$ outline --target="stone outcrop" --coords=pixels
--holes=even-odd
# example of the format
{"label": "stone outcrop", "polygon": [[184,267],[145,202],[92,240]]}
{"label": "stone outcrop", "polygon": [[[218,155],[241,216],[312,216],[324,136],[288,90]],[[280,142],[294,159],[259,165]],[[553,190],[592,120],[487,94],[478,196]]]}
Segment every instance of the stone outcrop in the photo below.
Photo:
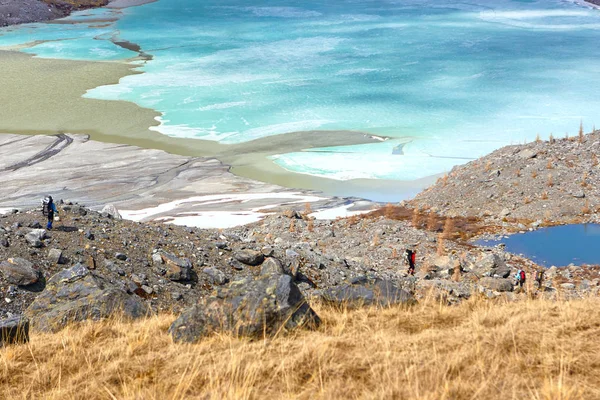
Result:
{"label": "stone outcrop", "polygon": [[172,324],[169,330],[175,341],[190,342],[195,342],[215,331],[229,332],[235,335],[258,337],[265,335],[272,335],[282,330],[290,330],[304,326],[314,327],[319,325],[320,319],[307,303],[299,289],[288,275],[273,274],[253,280],[249,278],[232,282],[228,287],[219,289],[211,296],[204,299],[198,304],[187,310]]}
{"label": "stone outcrop", "polygon": [[124,291],[113,286],[101,277],[92,274],[85,266],[79,264],[71,268],[63,270],[49,279],[45,289],[26,310],[26,314],[34,330],[55,332],[61,329],[70,323],[89,319],[96,320],[110,316],[116,313],[122,313],[125,318],[137,318],[147,315],[149,309],[139,298],[129,295]]}

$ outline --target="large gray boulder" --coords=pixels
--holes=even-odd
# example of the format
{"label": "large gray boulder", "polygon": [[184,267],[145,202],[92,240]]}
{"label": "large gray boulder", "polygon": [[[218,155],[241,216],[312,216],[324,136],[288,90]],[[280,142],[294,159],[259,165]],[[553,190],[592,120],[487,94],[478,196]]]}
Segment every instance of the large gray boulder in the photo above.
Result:
{"label": "large gray boulder", "polygon": [[169,331],[175,341],[194,342],[214,332],[223,331],[238,335],[254,337],[260,337],[264,335],[272,335],[282,330],[291,330],[302,326],[315,327],[320,324],[320,319],[307,303],[304,297],[289,275],[272,274],[253,280],[249,278],[231,283],[228,287],[220,288],[211,296],[201,300],[200,303],[185,311],[171,326]]}
{"label": "large gray boulder", "polygon": [[0,347],[8,344],[19,343],[26,343],[29,339],[29,321],[24,316],[15,316],[4,320],[0,320]]}
{"label": "large gray boulder", "polygon": [[479,285],[487,289],[498,292],[513,292],[513,285],[510,279],[496,278],[489,277],[485,277],[479,280]]}
{"label": "large gray boulder", "polygon": [[49,332],[58,331],[70,323],[89,319],[96,320],[120,313],[127,318],[138,318],[147,315],[149,311],[147,306],[138,298],[128,294],[124,291],[111,285],[108,281],[101,277],[93,274],[84,265],[78,264],[56,274],[49,279],[45,289],[27,309],[25,315],[29,318],[32,329]]}
{"label": "large gray boulder", "polygon": [[373,305],[385,307],[401,304],[411,304],[415,303],[414,297],[408,292],[396,286],[390,281],[377,278],[372,280],[362,279],[358,279],[329,288],[320,292],[323,302],[338,306],[353,308]]}
{"label": "large gray boulder", "polygon": [[484,255],[482,259],[478,261],[475,265],[475,271],[478,275],[483,276],[487,276],[491,277],[495,276],[503,278],[507,278],[510,274],[510,269],[499,255],[494,253],[490,253]]}
{"label": "large gray boulder", "polygon": [[35,269],[33,264],[27,260],[20,258],[10,258],[6,261],[0,263],[0,271],[7,281],[11,284],[22,286],[30,285],[36,283],[39,279],[39,272]]}

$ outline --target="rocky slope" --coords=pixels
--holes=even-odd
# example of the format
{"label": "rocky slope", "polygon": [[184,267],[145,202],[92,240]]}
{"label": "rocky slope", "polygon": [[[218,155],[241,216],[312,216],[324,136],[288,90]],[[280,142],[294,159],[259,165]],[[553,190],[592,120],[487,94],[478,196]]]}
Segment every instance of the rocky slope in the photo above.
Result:
{"label": "rocky slope", "polygon": [[419,194],[410,204],[421,209],[429,209],[446,216],[478,217],[487,223],[510,226],[522,225],[535,227],[546,224],[559,224],[575,222],[599,222],[598,213],[600,206],[600,164],[598,158],[600,151],[600,131],[567,139],[553,139],[549,141],[538,141],[523,145],[507,146],[473,162],[453,168],[449,174],[438,180],[436,184]]}
{"label": "rocky slope", "polygon": [[[523,295],[513,293],[512,275],[520,268],[526,268],[531,281],[537,268],[532,262],[496,249],[483,249],[443,237],[439,232],[413,228],[409,222],[372,216],[332,221],[317,221],[304,217],[296,210],[269,217],[258,223],[226,230],[205,230],[154,223],[139,223],[112,218],[109,212],[99,213],[78,205],[64,204],[59,207],[61,219],[49,233],[40,228],[43,218],[38,210],[11,213],[0,217],[0,318],[22,314],[37,297],[48,292],[49,286],[56,293],[84,268],[91,274],[97,298],[104,293],[125,293],[147,305],[154,312],[166,311],[178,313],[206,297],[216,289],[244,280],[254,280],[267,273],[285,274],[308,299],[317,297],[324,301],[337,301],[385,304],[408,299],[394,289],[382,289],[384,282],[419,298],[433,295],[450,304],[480,293],[488,297],[506,296],[513,300]],[[530,282],[529,293],[541,296],[598,294],[600,277],[596,268],[574,268],[550,269],[540,291]],[[417,249],[417,274],[409,277],[403,253],[408,246]],[[51,278],[67,268],[72,268],[64,278]],[[68,296],[80,296],[70,287]],[[87,284],[76,290],[90,290]],[[133,312],[140,313],[137,304]]]}

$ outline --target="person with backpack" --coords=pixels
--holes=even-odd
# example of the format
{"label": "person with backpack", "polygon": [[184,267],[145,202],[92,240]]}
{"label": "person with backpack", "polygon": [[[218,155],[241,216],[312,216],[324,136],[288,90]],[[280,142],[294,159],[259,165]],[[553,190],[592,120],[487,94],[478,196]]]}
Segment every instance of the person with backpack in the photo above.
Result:
{"label": "person with backpack", "polygon": [[519,269],[516,274],[515,276],[516,286],[518,286],[521,288],[523,288],[523,286],[526,280],[526,275],[524,270],[523,269]]}
{"label": "person with backpack", "polygon": [[58,212],[52,198],[52,196],[48,195],[42,201],[42,209],[43,215],[47,217],[48,221],[47,224],[47,228],[48,230],[52,230],[52,224],[54,220],[54,214]]}
{"label": "person with backpack", "polygon": [[406,253],[407,261],[409,265],[408,272],[409,275],[414,275],[415,273],[416,254],[416,250],[408,249],[407,248]]}

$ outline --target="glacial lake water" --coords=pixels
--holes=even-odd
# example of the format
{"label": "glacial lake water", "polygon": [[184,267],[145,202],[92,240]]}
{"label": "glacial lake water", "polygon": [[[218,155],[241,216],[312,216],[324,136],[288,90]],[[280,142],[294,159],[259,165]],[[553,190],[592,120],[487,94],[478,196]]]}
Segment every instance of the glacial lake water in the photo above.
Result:
{"label": "glacial lake water", "polygon": [[472,0],[466,3],[448,0],[258,0],[250,2],[239,0],[161,0],[147,5],[125,9],[115,23],[97,22],[122,11],[102,9],[77,13],[69,18],[82,24],[32,24],[0,30],[0,47],[31,43],[24,51],[41,57],[109,61],[130,59],[138,54],[115,45],[115,40],[136,43],[153,58],[148,62],[132,61],[143,74],[124,77],[118,84],[91,89],[85,97],[129,101],[162,112],[160,132],[173,137],[187,137],[239,144],[257,138],[304,130],[354,130],[392,138],[372,145],[346,146],[275,155],[272,160],[290,171],[342,180],[358,178],[413,180],[449,171],[453,167],[508,144],[534,140],[539,132],[542,138],[576,133],[582,120],[586,130],[600,123],[600,57],[600,11],[571,0]]}
{"label": "glacial lake water", "polygon": [[533,231],[513,235],[492,240],[481,240],[476,243],[483,246],[494,246],[502,243],[506,245],[506,250],[515,254],[522,254],[528,258],[545,267],[556,266],[565,266],[572,263],[576,265],[587,264],[600,265],[600,224],[575,224],[543,228]]}

